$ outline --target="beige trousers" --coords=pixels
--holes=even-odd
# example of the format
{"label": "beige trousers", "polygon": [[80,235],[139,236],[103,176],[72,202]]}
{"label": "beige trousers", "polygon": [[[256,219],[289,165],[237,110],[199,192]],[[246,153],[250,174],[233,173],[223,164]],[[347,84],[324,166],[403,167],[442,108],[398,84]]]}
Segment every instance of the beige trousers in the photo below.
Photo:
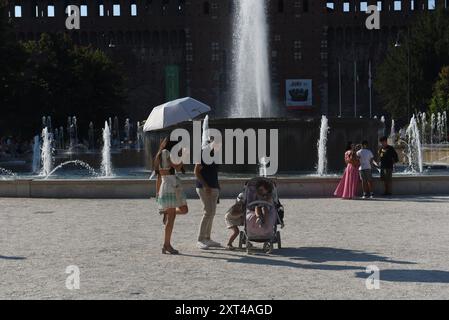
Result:
{"label": "beige trousers", "polygon": [[212,188],[210,193],[207,193],[204,188],[197,188],[196,190],[203,204],[203,217],[200,226],[198,238],[198,242],[199,241],[211,240],[211,233],[214,217],[216,213],[217,202],[219,194],[219,189],[214,189]]}

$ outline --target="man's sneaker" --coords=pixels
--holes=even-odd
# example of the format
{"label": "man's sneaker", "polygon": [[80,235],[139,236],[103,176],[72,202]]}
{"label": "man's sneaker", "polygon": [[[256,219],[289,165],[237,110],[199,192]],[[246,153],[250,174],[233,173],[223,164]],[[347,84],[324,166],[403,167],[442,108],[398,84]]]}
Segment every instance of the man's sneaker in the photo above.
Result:
{"label": "man's sneaker", "polygon": [[211,248],[213,247],[217,248],[221,247],[221,244],[215,241],[211,240],[206,240],[205,242],[207,246]]}
{"label": "man's sneaker", "polygon": [[374,199],[374,193],[371,193],[370,195],[370,199]]}
{"label": "man's sneaker", "polygon": [[197,244],[197,248],[202,249],[200,250],[205,250],[209,249],[209,245],[204,241],[198,241]]}
{"label": "man's sneaker", "polygon": [[362,199],[367,199],[367,198],[366,194],[363,194]]}

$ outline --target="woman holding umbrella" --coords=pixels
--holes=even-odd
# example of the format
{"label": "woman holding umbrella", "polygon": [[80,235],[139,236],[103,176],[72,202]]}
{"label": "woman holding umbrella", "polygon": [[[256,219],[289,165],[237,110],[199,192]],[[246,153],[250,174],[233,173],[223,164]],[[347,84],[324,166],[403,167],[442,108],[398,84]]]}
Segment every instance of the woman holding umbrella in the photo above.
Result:
{"label": "woman holding umbrella", "polygon": [[[165,234],[164,245],[162,249],[163,254],[176,254],[180,253],[171,246],[171,236],[175,220],[177,214],[186,214],[188,211],[185,195],[183,191],[181,181],[176,175],[176,171],[184,171],[182,163],[176,164],[171,161],[170,156],[170,151],[176,143],[166,138],[161,143],[157,154],[153,162],[154,170],[157,175],[156,195],[160,214],[164,214]],[[191,121],[196,118],[205,113],[210,112],[211,108],[203,103],[194,99],[189,97],[179,99],[154,107],[144,126],[144,131],[155,131],[169,128],[186,121]]]}
{"label": "woman holding umbrella", "polygon": [[163,221],[165,226],[164,244],[162,248],[162,254],[178,254],[180,253],[171,246],[171,237],[174,226],[175,219],[177,214],[188,214],[188,208],[185,195],[182,186],[181,180],[176,175],[176,171],[180,171],[184,172],[183,163],[176,164],[171,161],[170,155],[171,149],[175,146],[177,142],[170,141],[166,137],[161,143],[158,151],[153,162],[154,168],[157,175],[157,184],[156,188],[157,192],[156,196],[159,210],[160,213],[164,215]]}

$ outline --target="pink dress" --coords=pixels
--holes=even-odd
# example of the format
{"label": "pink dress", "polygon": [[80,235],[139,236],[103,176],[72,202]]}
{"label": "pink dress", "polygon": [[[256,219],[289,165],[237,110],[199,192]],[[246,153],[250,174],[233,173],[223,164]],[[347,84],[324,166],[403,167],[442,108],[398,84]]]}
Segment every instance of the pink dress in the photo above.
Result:
{"label": "pink dress", "polygon": [[359,166],[355,165],[350,162],[352,154],[352,151],[347,151],[345,154],[345,159],[346,163],[348,163],[341,180],[334,193],[335,196],[345,199],[350,199],[354,198],[356,194],[358,189],[359,177]]}

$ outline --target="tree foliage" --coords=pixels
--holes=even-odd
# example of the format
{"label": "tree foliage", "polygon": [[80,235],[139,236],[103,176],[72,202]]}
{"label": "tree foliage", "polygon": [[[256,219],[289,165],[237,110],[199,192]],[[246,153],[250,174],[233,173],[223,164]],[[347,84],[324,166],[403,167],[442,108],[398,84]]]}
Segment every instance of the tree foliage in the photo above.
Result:
{"label": "tree foliage", "polygon": [[5,134],[20,135],[27,138],[35,134],[39,130],[42,116],[51,116],[54,124],[65,124],[68,116],[77,116],[80,121],[82,132],[86,131],[88,123],[92,121],[98,125],[102,124],[108,117],[124,115],[122,108],[125,98],[125,92],[124,77],[119,65],[111,60],[103,51],[94,48],[74,45],[69,36],[65,34],[43,34],[39,40],[20,43],[15,40],[4,12],[0,12],[0,58],[2,62],[0,66],[0,100],[1,106],[0,129],[0,135]]}
{"label": "tree foliage", "polygon": [[435,85],[430,107],[430,111],[434,113],[441,112],[445,112],[443,111],[449,112],[449,66],[444,66],[439,74],[439,78]]}
{"label": "tree foliage", "polygon": [[422,12],[410,26],[410,34],[406,31],[399,35],[401,44],[398,48],[392,43],[384,60],[379,68],[375,82],[375,86],[382,99],[385,109],[395,118],[402,118],[406,116],[408,98],[409,60],[410,62],[410,93],[411,111],[428,111],[432,95],[434,84],[442,67],[449,64],[449,10],[439,9],[434,11]]}
{"label": "tree foliage", "polygon": [[86,127],[90,121],[100,124],[109,117],[123,114],[121,107],[124,101],[123,77],[118,67],[102,51],[86,47],[75,46],[67,35],[57,34],[53,35],[43,34],[39,41],[23,43],[28,56],[25,66],[24,92],[26,96],[25,100],[33,99],[34,103],[39,106],[38,111],[40,115],[34,114],[39,120],[41,115],[50,115],[57,123],[64,123],[68,116],[76,116],[81,119]]}

